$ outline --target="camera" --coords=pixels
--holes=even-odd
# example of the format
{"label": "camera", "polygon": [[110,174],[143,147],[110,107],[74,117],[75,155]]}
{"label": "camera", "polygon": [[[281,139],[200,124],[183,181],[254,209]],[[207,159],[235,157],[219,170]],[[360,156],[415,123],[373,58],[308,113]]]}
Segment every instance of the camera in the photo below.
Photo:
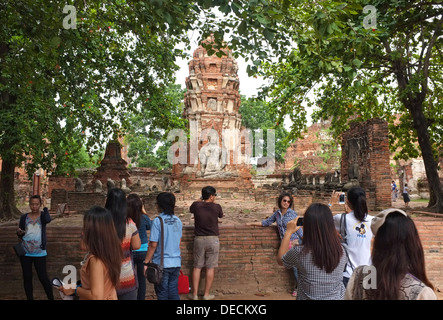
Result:
{"label": "camera", "polygon": [[345,202],[345,193],[342,192],[339,196],[339,204],[344,204]]}
{"label": "camera", "polygon": [[297,224],[295,225],[299,226],[303,226],[304,218],[305,217],[299,217],[297,221]]}

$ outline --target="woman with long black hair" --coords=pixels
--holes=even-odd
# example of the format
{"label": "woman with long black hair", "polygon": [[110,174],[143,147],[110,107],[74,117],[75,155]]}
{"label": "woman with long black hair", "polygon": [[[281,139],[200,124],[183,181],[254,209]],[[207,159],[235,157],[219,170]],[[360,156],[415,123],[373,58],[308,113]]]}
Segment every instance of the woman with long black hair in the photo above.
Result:
{"label": "woman with long black hair", "polygon": [[146,290],[146,279],[144,273],[144,260],[146,256],[148,248],[148,243],[147,230],[150,230],[152,223],[149,217],[146,213],[143,204],[143,202],[139,195],[132,193],[127,196],[127,211],[128,217],[132,219],[137,226],[141,242],[141,248],[132,251],[133,259],[137,272],[138,283],[138,287],[137,300],[145,300]]}
{"label": "woman with long black hair", "polygon": [[108,191],[105,206],[111,212],[117,234],[121,242],[121,247],[123,251],[123,255],[120,278],[120,282],[117,288],[117,295],[119,300],[137,300],[137,290],[138,284],[137,277],[132,255],[132,250],[140,249],[141,243],[137,227],[133,220],[127,216],[127,204],[126,195],[122,189],[118,188],[113,188]]}
{"label": "woman with long black hair", "polygon": [[[344,299],[396,300],[437,300],[432,284],[427,278],[425,266],[424,252],[418,232],[413,221],[403,210],[391,208],[382,211],[373,218],[371,226],[372,231],[375,236],[372,253],[372,268],[358,267],[352,275]],[[364,281],[367,277],[371,279],[371,283]],[[365,273],[365,269],[373,271]]]}
{"label": "woman with long black hair", "polygon": [[303,234],[303,243],[300,245],[295,245],[288,250],[291,235],[302,227],[297,225],[298,217],[287,224],[287,230],[282,240],[278,253],[277,262],[287,268],[297,267],[299,274],[299,283],[298,287],[297,300],[340,300],[344,298],[345,288],[342,279],[342,273],[346,263],[346,254],[335,229],[331,211],[327,205],[317,203],[313,203],[307,209],[304,215]]}
{"label": "woman with long black hair", "polygon": [[105,208],[94,206],[85,213],[83,221],[82,244],[89,251],[81,263],[82,267],[80,271],[81,283],[76,289],[70,288],[60,287],[60,290],[66,295],[73,295],[78,296],[80,300],[117,300],[117,295],[116,288],[120,283],[121,261],[123,256],[119,241],[114,225],[111,213]]}

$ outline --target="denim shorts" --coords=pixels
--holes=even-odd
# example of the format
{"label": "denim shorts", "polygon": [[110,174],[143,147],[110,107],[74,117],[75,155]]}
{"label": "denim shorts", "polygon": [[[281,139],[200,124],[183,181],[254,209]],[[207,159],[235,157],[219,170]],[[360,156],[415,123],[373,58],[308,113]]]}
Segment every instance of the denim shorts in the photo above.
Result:
{"label": "denim shorts", "polygon": [[194,268],[202,268],[204,267],[209,268],[213,268],[218,267],[219,250],[220,246],[219,240],[218,236],[196,236],[194,239],[194,248],[193,252],[194,260]]}

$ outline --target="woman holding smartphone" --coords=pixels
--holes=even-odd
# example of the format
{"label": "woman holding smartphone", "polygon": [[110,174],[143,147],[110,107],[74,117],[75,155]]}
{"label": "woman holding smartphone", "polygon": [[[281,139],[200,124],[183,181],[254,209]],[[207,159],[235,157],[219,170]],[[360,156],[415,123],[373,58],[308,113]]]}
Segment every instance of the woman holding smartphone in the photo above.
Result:
{"label": "woman holding smartphone", "polygon": [[116,288],[119,284],[120,280],[121,262],[123,255],[120,244],[110,211],[102,207],[94,206],[85,215],[83,221],[82,243],[88,251],[88,252],[81,264],[80,276],[81,280],[81,285],[74,289],[62,287],[58,288],[66,295],[75,295],[81,300],[117,300],[117,295]]}
{"label": "woman holding smartphone", "polygon": [[[340,234],[340,230],[346,231],[346,239],[342,239],[346,246],[348,258],[348,262],[343,273],[343,280],[345,288],[355,268],[361,265],[371,265],[371,243],[373,236],[370,226],[373,217],[368,215],[368,211],[365,190],[360,187],[353,187],[347,191],[346,199],[344,199],[344,205],[345,213],[337,214],[333,217],[336,229]],[[337,204],[337,197],[340,205],[341,199],[339,199],[341,194],[334,191],[331,199],[330,206]]]}
{"label": "woman holding smartphone", "polygon": [[[313,203],[307,209],[304,215],[304,220],[303,227],[297,225],[299,218],[293,220],[288,222],[286,233],[282,240],[278,253],[277,262],[289,269],[296,267],[299,271],[299,282],[298,287],[297,300],[338,300],[343,299],[345,291],[344,285],[342,279],[342,274],[346,261],[346,255],[335,228],[331,212],[328,206],[320,203]],[[304,231],[304,236],[302,245],[295,245],[288,250],[288,246],[290,241],[290,235],[302,228]]]}
{"label": "woman holding smartphone", "polygon": [[46,259],[47,255],[46,246],[46,225],[52,221],[47,207],[44,207],[43,211],[39,211],[42,205],[42,198],[38,195],[32,195],[29,201],[29,205],[31,212],[21,215],[19,222],[19,227],[16,232],[18,237],[22,239],[22,243],[25,250],[26,254],[20,258],[22,269],[25,292],[28,300],[33,300],[33,275],[32,266],[34,263],[38,278],[42,285],[49,300],[53,300],[53,294],[51,285],[47,274]]}

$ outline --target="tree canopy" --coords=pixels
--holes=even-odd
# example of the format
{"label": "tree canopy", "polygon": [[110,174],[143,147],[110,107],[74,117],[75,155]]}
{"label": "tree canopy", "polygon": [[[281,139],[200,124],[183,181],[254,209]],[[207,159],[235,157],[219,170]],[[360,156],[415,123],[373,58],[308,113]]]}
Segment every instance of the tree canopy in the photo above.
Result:
{"label": "tree canopy", "polygon": [[[259,149],[263,151],[262,157],[272,157],[279,162],[284,162],[284,158],[286,151],[289,146],[289,143],[286,138],[288,133],[283,124],[276,123],[279,115],[272,113],[272,109],[270,109],[267,102],[263,100],[259,100],[252,98],[247,99],[245,96],[241,96],[241,105],[239,111],[242,116],[242,126],[252,131],[252,135],[254,139],[253,147],[260,144],[258,140],[262,139],[263,142]],[[275,143],[274,154],[267,154],[268,149],[267,144],[267,133],[268,129],[275,130]],[[253,155],[257,156],[260,150],[253,150]]]}
{"label": "tree canopy", "polygon": [[[88,151],[99,150],[109,136],[123,134],[129,127],[129,113],[142,112],[149,121],[149,128],[162,128],[166,131],[178,125],[171,104],[161,102],[177,68],[175,58],[184,54],[176,47],[183,43],[189,47],[186,31],[198,30],[203,39],[211,32],[217,42],[208,46],[209,51],[228,45],[236,56],[241,55],[249,59],[248,73],[259,73],[273,83],[262,91],[262,96],[270,99],[271,114],[278,115],[277,124],[288,114],[293,124],[290,138],[298,137],[306,125],[306,107],[316,107],[315,119],[331,118],[336,135],[346,129],[350,121],[359,121],[378,116],[389,121],[392,148],[398,150],[401,157],[421,155],[424,159],[427,177],[438,208],[442,212],[443,200],[436,159],[442,143],[442,39],[443,5],[435,0],[353,0],[344,2],[333,0],[314,2],[307,0],[147,0],[67,1],[24,0],[10,1],[0,0],[0,16],[3,26],[0,30],[0,156],[2,160],[0,191],[0,216],[8,218],[17,213],[14,202],[13,179],[14,167],[24,162],[30,175],[39,167],[51,170],[71,152],[85,146]],[[221,17],[211,8],[218,8]]]}
{"label": "tree canopy", "polygon": [[176,57],[183,56],[182,50],[175,49],[181,44],[189,45],[186,31],[200,28],[200,13],[209,6],[210,1],[166,0],[138,1],[127,0],[89,1],[72,1],[19,0],[15,1],[0,1],[0,18],[2,25],[0,32],[0,155],[2,162],[0,193],[0,216],[8,218],[19,213],[15,207],[13,186],[14,168],[24,163],[29,176],[39,167],[51,171],[71,153],[83,146],[90,152],[103,149],[103,145],[110,137],[124,133],[128,126],[128,114],[142,110],[149,120],[151,128],[160,127],[166,130],[175,124],[168,115],[171,105],[161,102],[161,97],[165,96],[167,85],[173,83],[174,73],[178,68],[175,62]]}
{"label": "tree canopy", "polygon": [[443,194],[438,176],[437,156],[441,153],[443,112],[442,95],[443,6],[439,1],[425,0],[379,0],[375,1],[357,0],[343,2],[330,0],[315,2],[305,0],[293,1],[264,1],[256,0],[257,6],[243,8],[234,12],[232,25],[237,24],[238,32],[231,43],[242,46],[245,52],[251,52],[248,46],[261,47],[255,53],[251,53],[252,64],[251,73],[258,72],[271,81],[271,85],[263,88],[262,96],[270,99],[270,106],[280,117],[279,122],[288,114],[292,121],[291,138],[299,137],[306,124],[306,108],[314,108],[314,120],[331,118],[333,131],[337,137],[349,127],[350,121],[362,121],[376,117],[389,121],[391,147],[401,159],[422,155],[432,196],[430,204],[436,204],[438,211],[443,211]]}

